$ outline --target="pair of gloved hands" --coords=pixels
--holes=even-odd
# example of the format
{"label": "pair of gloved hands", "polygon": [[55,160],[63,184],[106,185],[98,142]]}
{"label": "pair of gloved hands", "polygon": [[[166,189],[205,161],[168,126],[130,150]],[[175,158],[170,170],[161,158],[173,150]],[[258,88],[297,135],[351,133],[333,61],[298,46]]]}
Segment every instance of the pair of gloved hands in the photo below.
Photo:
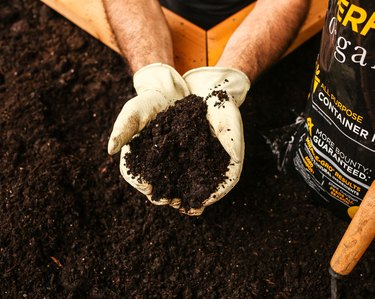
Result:
{"label": "pair of gloved hands", "polygon": [[[204,208],[218,201],[232,189],[240,178],[244,157],[244,141],[242,119],[238,108],[243,102],[250,87],[250,82],[247,76],[240,71],[231,68],[217,67],[203,67],[190,70],[182,76],[171,66],[159,63],[155,63],[141,69],[135,73],[133,80],[137,96],[128,101],[123,107],[115,122],[108,144],[108,153],[112,155],[121,150],[120,172],[126,181],[146,196],[154,205],[170,205],[184,213],[197,216],[203,212]],[[130,149],[128,144],[132,137],[138,133],[160,112],[164,110],[189,94],[195,94],[205,99],[208,107],[207,118],[215,135],[231,158],[226,176],[228,177],[208,199],[202,199],[202,208],[190,208],[187,212],[180,207],[181,200],[176,198],[172,199],[162,199],[158,201],[152,200],[152,186],[140,178],[128,174],[128,170],[124,156]],[[217,105],[220,100],[217,96],[213,95],[213,91],[219,91],[224,89],[230,99],[223,105]]]}

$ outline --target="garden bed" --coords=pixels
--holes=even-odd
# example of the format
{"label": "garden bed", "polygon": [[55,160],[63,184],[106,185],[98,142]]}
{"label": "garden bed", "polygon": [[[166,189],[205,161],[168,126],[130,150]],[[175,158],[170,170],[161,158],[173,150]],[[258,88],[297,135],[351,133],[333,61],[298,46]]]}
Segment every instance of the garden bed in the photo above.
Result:
{"label": "garden bed", "polygon": [[[0,3],[1,54],[0,59],[0,151],[1,155],[0,190],[0,298],[329,298],[330,292],[329,261],[348,224],[329,211],[314,204],[313,195],[304,183],[277,171],[275,158],[262,136],[270,130],[290,124],[304,108],[320,43],[320,35],[316,36],[281,61],[254,83],[245,102],[241,107],[245,130],[246,148],[244,169],[240,181],[230,194],[217,203],[207,208],[201,217],[189,217],[168,206],[155,206],[123,180],[119,171],[119,155],[110,158],[107,153],[107,142],[115,119],[125,101],[135,95],[127,65],[120,56],[40,2],[14,0]],[[373,243],[344,284],[344,298],[369,298],[375,296],[375,248]]]}

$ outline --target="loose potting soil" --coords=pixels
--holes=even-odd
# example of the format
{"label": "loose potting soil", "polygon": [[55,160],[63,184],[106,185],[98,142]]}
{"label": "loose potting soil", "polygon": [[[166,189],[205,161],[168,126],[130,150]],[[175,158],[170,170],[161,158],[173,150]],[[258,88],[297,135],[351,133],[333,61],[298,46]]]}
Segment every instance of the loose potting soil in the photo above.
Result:
{"label": "loose potting soil", "polygon": [[[320,35],[316,36],[274,66],[253,84],[247,99],[241,106],[246,146],[244,166],[240,181],[228,195],[210,207],[199,217],[183,216],[168,206],[155,206],[122,179],[119,168],[120,155],[107,156],[107,143],[114,122],[124,103],[135,95],[128,66],[120,56],[38,1],[13,0],[0,2],[0,157],[0,298],[11,298],[330,298],[329,261],[348,224],[328,210],[314,204],[313,195],[305,184],[277,171],[275,158],[263,137],[269,131],[292,123],[305,106],[320,42]],[[375,294],[375,249],[373,243],[343,285],[343,298],[373,298]]]}
{"label": "loose potting soil", "polygon": [[130,151],[124,157],[130,173],[135,176],[139,176],[153,186],[152,200],[158,201],[163,198],[170,199],[181,198],[181,205],[186,211],[190,208],[198,208],[202,206],[202,201],[208,198],[226,178],[230,158],[218,140],[212,135],[208,121],[206,117],[207,111],[207,106],[203,98],[195,95],[190,95],[178,101],[175,105],[160,113],[130,142]]}

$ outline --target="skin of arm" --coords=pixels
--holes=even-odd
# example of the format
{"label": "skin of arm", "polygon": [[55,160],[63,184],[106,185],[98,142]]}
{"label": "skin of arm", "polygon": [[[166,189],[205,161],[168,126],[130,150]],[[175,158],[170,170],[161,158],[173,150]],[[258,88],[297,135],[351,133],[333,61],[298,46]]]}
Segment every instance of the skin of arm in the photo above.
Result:
{"label": "skin of arm", "polygon": [[216,65],[217,66],[231,67],[243,71],[249,78],[251,82],[257,78],[261,73],[281,58],[297,34],[306,17],[310,4],[310,0],[258,0],[254,8],[235,31],[230,38],[223,52]]}
{"label": "skin of arm", "polygon": [[114,34],[122,55],[126,58],[133,73],[145,66],[152,63],[160,62],[174,67],[172,38],[164,15],[158,0],[103,0],[106,15]]}
{"label": "skin of arm", "polygon": [[[252,82],[265,70],[281,58],[297,34],[306,17],[310,4],[310,0],[257,0],[254,8],[235,31],[230,38],[216,66],[231,67],[243,71]],[[174,67],[172,40],[168,25],[158,0],[103,0],[106,15],[114,33],[119,47],[123,55],[128,61],[130,68],[134,72],[151,63],[160,62]]]}

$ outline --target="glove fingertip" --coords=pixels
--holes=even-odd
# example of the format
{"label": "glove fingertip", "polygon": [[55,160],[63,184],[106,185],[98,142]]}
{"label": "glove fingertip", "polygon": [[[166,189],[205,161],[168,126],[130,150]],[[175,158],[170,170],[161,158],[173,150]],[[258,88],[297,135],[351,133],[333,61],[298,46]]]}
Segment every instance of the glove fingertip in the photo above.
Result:
{"label": "glove fingertip", "polygon": [[190,216],[201,216],[205,208],[205,207],[201,206],[203,207],[197,208],[191,208],[187,211],[185,210],[181,210],[179,211],[183,213],[184,214],[186,214]]}
{"label": "glove fingertip", "polygon": [[118,138],[112,137],[111,137],[108,143],[107,150],[109,155],[113,155],[120,151],[121,146],[120,146]]}
{"label": "glove fingertip", "polygon": [[171,206],[176,209],[179,209],[181,205],[181,200],[177,198],[175,198],[171,200],[169,204]]}
{"label": "glove fingertip", "polygon": [[114,155],[119,151],[113,148],[108,146],[107,150],[108,154],[112,156],[113,155]]}

